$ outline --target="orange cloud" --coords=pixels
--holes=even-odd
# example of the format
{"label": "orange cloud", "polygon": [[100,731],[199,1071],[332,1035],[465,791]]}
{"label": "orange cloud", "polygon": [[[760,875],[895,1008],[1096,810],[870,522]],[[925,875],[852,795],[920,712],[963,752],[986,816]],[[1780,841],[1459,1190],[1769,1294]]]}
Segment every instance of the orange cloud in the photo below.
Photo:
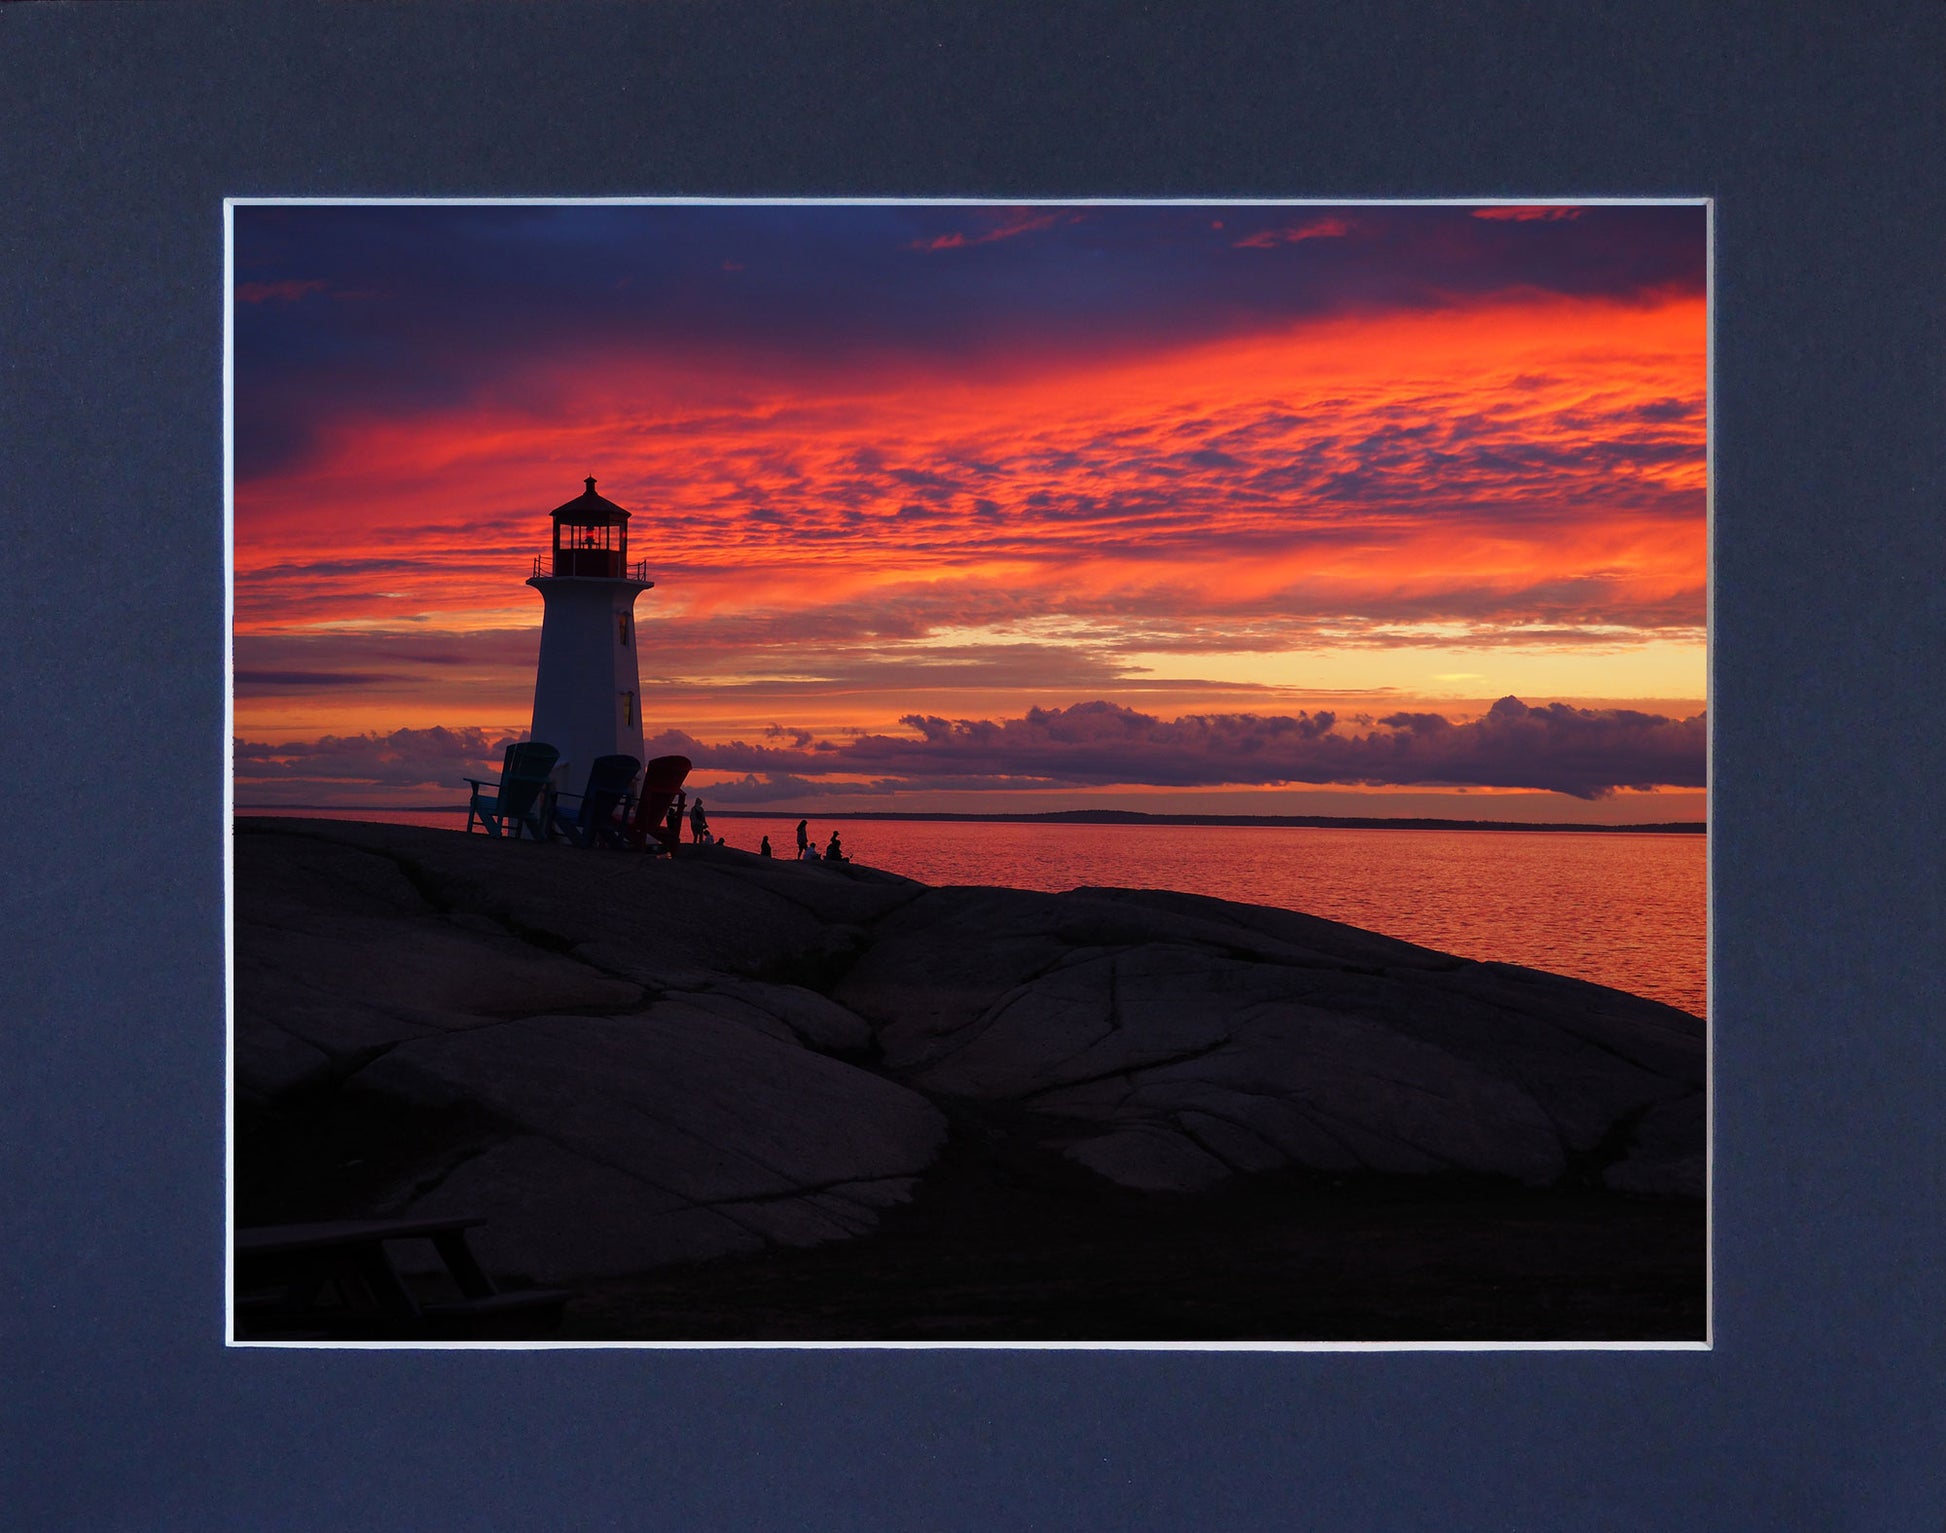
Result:
{"label": "orange cloud", "polygon": [[[1610,696],[1596,653],[1663,638],[1700,641],[1704,563],[1704,308],[1699,298],[1641,304],[1553,299],[1319,322],[1117,360],[1047,348],[974,370],[905,357],[845,356],[814,372],[757,366],[733,353],[672,360],[606,351],[540,359],[500,380],[482,406],[322,420],[317,451],[300,466],[237,486],[236,601],[239,728],[255,739],[449,725],[515,729],[525,720],[539,602],[523,582],[547,537],[546,511],[596,473],[603,492],[635,512],[630,541],[659,584],[645,599],[645,713],[702,730],[710,717],[880,728],[946,686],[974,685],[989,717],[1018,717],[1029,703],[1122,695],[1144,683],[1130,656],[1547,645],[1592,656],[1575,696]],[[1179,686],[1184,711],[1210,707]]]}

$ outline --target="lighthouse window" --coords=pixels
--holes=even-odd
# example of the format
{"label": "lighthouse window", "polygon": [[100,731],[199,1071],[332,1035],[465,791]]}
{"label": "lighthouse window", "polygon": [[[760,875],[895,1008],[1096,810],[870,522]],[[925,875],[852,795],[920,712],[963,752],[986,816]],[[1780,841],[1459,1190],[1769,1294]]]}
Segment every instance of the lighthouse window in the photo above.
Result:
{"label": "lighthouse window", "polygon": [[629,617],[625,614],[618,614],[618,635],[619,645],[626,647],[629,643]]}
{"label": "lighthouse window", "polygon": [[620,693],[623,706],[623,720],[624,726],[633,726],[635,722],[635,708],[636,694],[630,690]]}

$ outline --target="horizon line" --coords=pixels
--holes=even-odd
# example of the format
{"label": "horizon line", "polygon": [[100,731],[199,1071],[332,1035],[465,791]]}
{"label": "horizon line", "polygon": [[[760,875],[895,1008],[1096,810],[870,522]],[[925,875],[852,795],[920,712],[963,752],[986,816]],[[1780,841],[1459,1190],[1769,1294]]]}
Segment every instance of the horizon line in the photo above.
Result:
{"label": "horizon line", "polygon": [[[1707,834],[1708,820],[1637,822],[1524,821],[1415,816],[1305,815],[1238,815],[1091,809],[1028,812],[906,811],[836,811],[807,813],[799,809],[721,808],[709,812],[719,819],[819,819],[823,820],[990,823],[1042,823],[1321,828],[1475,829],[1515,831]],[[302,803],[266,805],[233,805],[237,813],[275,814],[325,810],[343,814],[467,813],[467,805],[419,805],[389,806]]]}

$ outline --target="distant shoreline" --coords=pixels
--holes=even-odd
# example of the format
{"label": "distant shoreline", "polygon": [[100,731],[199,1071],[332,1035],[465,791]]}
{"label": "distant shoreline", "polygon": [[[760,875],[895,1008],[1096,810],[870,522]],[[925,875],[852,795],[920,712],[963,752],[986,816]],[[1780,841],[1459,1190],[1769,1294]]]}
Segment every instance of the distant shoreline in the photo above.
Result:
{"label": "distant shoreline", "polygon": [[[1249,826],[1372,829],[1407,829],[1630,833],[1706,833],[1706,822],[1603,824],[1470,820],[1415,817],[1368,817],[1296,815],[1159,814],[1131,811],[1082,810],[1026,814],[996,814],[911,813],[879,811],[822,813],[809,817],[823,820],[967,822],[1034,824],[1065,824],[1183,826]],[[711,818],[789,819],[803,814],[710,808]]]}
{"label": "distant shoreline", "polygon": [[[1477,820],[1413,817],[1285,815],[1158,814],[1134,811],[1078,810],[1035,813],[974,813],[863,811],[805,813],[791,810],[747,810],[710,807],[713,820],[810,818],[820,821],[870,821],[1021,824],[1064,824],[1215,827],[1240,826],[1355,829],[1436,830],[1626,834],[1707,834],[1707,823],[1692,821],[1618,824]],[[308,804],[235,806],[238,813],[273,814],[326,810],[336,813],[467,813],[465,805],[384,806]]]}

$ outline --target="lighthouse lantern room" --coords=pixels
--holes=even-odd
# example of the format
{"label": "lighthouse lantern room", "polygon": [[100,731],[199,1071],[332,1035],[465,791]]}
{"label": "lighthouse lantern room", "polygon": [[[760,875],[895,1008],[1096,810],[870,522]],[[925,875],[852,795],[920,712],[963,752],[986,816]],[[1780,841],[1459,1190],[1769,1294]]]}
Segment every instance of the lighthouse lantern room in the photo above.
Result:
{"label": "lighthouse lantern room", "polygon": [[654,586],[646,577],[646,561],[631,565],[628,558],[628,511],[596,493],[594,477],[589,476],[584,494],[552,511],[553,535],[551,557],[543,569],[543,556],[537,556],[528,582],[542,594],[544,609],[530,738],[554,745],[560,752],[557,780],[577,792],[595,759],[615,753],[643,757],[643,738],[633,605],[640,593]]}

